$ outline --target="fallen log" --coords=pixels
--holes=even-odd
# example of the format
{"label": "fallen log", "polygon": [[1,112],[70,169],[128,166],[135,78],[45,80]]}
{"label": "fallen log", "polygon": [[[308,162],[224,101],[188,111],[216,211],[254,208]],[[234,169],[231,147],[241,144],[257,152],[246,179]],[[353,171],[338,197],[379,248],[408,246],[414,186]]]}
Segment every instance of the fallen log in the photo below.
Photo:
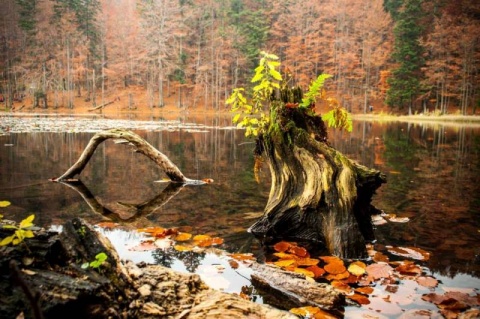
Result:
{"label": "fallen log", "polygon": [[205,182],[200,180],[195,180],[187,178],[174,163],[170,161],[170,159],[138,135],[130,131],[121,129],[113,129],[96,133],[91,139],[79,158],[64,174],[57,178],[52,178],[51,181],[62,181],[74,178],[76,175],[81,173],[94,153],[95,149],[104,141],[110,139],[121,140],[123,144],[127,140],[128,144],[134,147],[136,152],[140,153],[146,156],[156,163],[165,173],[169,177],[172,182],[187,184],[205,184]]}
{"label": "fallen log", "polygon": [[[5,319],[16,318],[21,314],[26,318],[125,318],[178,318],[189,319],[212,318],[298,318],[291,314],[267,305],[257,304],[234,295],[213,290],[206,286],[197,274],[181,274],[163,266],[142,264],[136,265],[131,262],[122,263],[108,240],[87,223],[80,219],[76,218],[64,224],[62,233],[42,230],[35,231],[35,237],[26,239],[19,246],[0,246],[0,312]],[[101,265],[82,268],[82,264],[94,261],[100,252],[108,256]],[[8,231],[0,227],[0,236],[4,237]]]}
{"label": "fallen log", "polygon": [[256,289],[264,298],[264,302],[282,309],[289,309],[298,307],[311,306],[326,310],[336,317],[343,317],[343,308],[345,305],[345,296],[334,289],[331,285],[323,283],[311,282],[306,279],[305,275],[283,270],[276,266],[254,263],[252,266],[253,272],[251,276],[252,283]]}
{"label": "fallen log", "polygon": [[88,109],[89,112],[94,111],[100,109],[102,109],[107,106],[114,103],[117,99],[110,101],[102,104],[93,108]]}

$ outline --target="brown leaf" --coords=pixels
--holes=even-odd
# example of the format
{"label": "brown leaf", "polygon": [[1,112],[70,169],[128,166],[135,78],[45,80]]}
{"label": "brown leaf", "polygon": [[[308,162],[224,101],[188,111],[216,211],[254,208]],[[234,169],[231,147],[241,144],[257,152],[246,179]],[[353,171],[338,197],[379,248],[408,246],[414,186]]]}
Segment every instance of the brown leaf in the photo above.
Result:
{"label": "brown leaf", "polygon": [[377,279],[389,277],[393,270],[393,268],[387,264],[385,263],[377,263],[369,265],[365,268],[369,276],[372,276],[374,280],[378,280]]}
{"label": "brown leaf", "polygon": [[232,259],[230,259],[229,261],[228,259],[229,265],[230,265],[232,269],[238,269],[239,267],[239,263],[236,261]]}
{"label": "brown leaf", "polygon": [[417,283],[422,286],[429,288],[435,288],[438,284],[438,280],[432,277],[422,276],[417,278],[416,279]]}
{"label": "brown leaf", "polygon": [[388,250],[391,254],[408,258],[425,261],[429,260],[431,254],[426,251],[416,247],[388,247]]}
{"label": "brown leaf", "polygon": [[373,257],[372,259],[376,262],[387,262],[388,264],[389,260],[388,256],[387,256],[380,252],[376,252]]}
{"label": "brown leaf", "polygon": [[419,266],[412,263],[403,263],[395,268],[396,271],[403,275],[414,276],[418,275],[422,273],[422,269]]}
{"label": "brown leaf", "polygon": [[365,295],[357,294],[356,293],[352,295],[347,295],[346,297],[356,302],[361,305],[365,305],[370,304],[370,300]]}
{"label": "brown leaf", "polygon": [[244,254],[240,253],[235,253],[233,254],[229,254],[228,256],[235,259],[240,261],[249,260],[255,260],[255,256],[254,258],[253,254],[249,253]]}
{"label": "brown leaf", "polygon": [[368,295],[372,293],[373,293],[374,289],[371,287],[360,287],[355,289],[355,292],[362,294],[364,294]]}

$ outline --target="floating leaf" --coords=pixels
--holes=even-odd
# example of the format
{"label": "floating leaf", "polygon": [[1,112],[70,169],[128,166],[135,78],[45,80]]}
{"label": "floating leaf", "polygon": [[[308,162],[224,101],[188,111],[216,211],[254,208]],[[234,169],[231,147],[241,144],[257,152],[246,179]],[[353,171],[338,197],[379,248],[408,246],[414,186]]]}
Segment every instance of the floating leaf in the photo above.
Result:
{"label": "floating leaf", "polygon": [[210,240],[211,240],[211,236],[207,235],[197,235],[193,237],[193,240],[197,242],[197,241]]}
{"label": "floating leaf", "polygon": [[291,243],[284,241],[283,241],[276,243],[273,247],[273,249],[277,252],[286,252],[292,245]]}
{"label": "floating leaf", "polygon": [[3,200],[5,201],[0,201],[0,208],[2,208],[7,207],[11,205],[11,202],[7,201]]}
{"label": "floating leaf", "polygon": [[178,245],[174,245],[174,249],[177,251],[181,252],[192,251],[193,249],[194,248],[190,246]]}
{"label": "floating leaf", "polygon": [[299,258],[295,255],[287,253],[280,252],[272,254],[280,259],[293,259],[295,260]]}
{"label": "floating leaf", "polygon": [[429,288],[435,288],[438,284],[438,280],[434,279],[436,278],[426,276],[422,276],[417,278],[416,279],[417,283],[422,286]]}
{"label": "floating leaf", "polygon": [[388,263],[389,261],[389,257],[384,254],[380,252],[376,252],[373,257],[372,260],[378,263],[379,262],[383,262]]}
{"label": "floating leaf", "polygon": [[330,274],[326,276],[326,279],[331,281],[332,280],[341,280],[346,279],[350,277],[350,273],[346,270],[342,273],[338,274]]}
{"label": "floating leaf", "polygon": [[343,273],[347,270],[344,265],[343,261],[339,259],[338,261],[333,261],[324,266],[324,268],[328,273],[333,274],[339,274]]}
{"label": "floating leaf", "polygon": [[403,263],[395,268],[396,271],[403,275],[411,276],[415,276],[420,274],[422,273],[422,269],[417,265],[411,262],[405,262],[407,263]]}
{"label": "floating leaf", "polygon": [[283,259],[285,260],[281,260],[274,262],[275,265],[279,267],[287,267],[293,265],[295,262],[295,260],[291,259]]}
{"label": "floating leaf", "polygon": [[118,223],[110,222],[100,222],[95,225],[102,228],[111,229],[118,227],[119,225]]}
{"label": "floating leaf", "polygon": [[300,258],[296,260],[298,266],[313,266],[318,264],[319,262],[319,260],[318,259],[310,258]]}
{"label": "floating leaf", "polygon": [[229,264],[232,269],[238,269],[239,267],[239,263],[236,261],[232,259],[231,259],[227,261],[229,262]]}
{"label": "floating leaf", "polygon": [[370,304],[370,301],[367,296],[360,294],[354,293],[356,294],[351,295],[347,295],[346,297],[356,302],[361,305],[365,305]]}
{"label": "floating leaf", "polygon": [[153,241],[144,241],[137,245],[130,248],[129,250],[134,251],[149,251],[158,249],[158,248],[154,243]]}
{"label": "floating leaf", "polygon": [[153,237],[153,234],[161,233],[165,233],[165,228],[161,227],[148,227],[146,228],[141,228],[137,229],[138,232],[142,232],[152,234]]}
{"label": "floating leaf", "polygon": [[329,264],[328,263],[336,262],[340,262],[344,263],[343,262],[339,257],[333,256],[322,256],[318,258],[322,259],[325,263]]}
{"label": "floating leaf", "polygon": [[294,246],[290,248],[289,251],[290,252],[294,254],[299,257],[305,258],[309,257],[309,253],[308,252],[305,248],[297,246]]}
{"label": "floating leaf", "polygon": [[389,265],[385,263],[377,263],[369,265],[365,268],[369,276],[373,277],[374,281],[381,278],[385,278],[389,277],[393,270],[393,268]]}
{"label": "floating leaf", "polygon": [[243,253],[236,253],[232,254],[229,254],[230,257],[240,261],[249,260],[255,260],[255,256],[254,258],[253,254],[249,253],[241,254]]}
{"label": "floating leaf", "polygon": [[219,237],[215,237],[213,238],[212,239],[212,244],[215,245],[220,245],[224,243],[224,239],[223,239]]}
{"label": "floating leaf", "polygon": [[369,295],[373,293],[374,289],[371,287],[360,287],[355,289],[355,292],[362,294]]}
{"label": "floating leaf", "polygon": [[175,236],[174,240],[177,241],[181,242],[190,240],[192,238],[192,234],[184,232],[179,232],[177,236]]}
{"label": "floating leaf", "polygon": [[402,223],[406,223],[410,221],[411,220],[407,217],[392,217],[394,218],[389,218],[390,223],[391,222]]}
{"label": "floating leaf", "polygon": [[310,271],[314,274],[314,278],[317,279],[324,275],[327,272],[322,268],[321,268],[316,265],[312,266],[309,267],[305,269],[309,271]]}
{"label": "floating leaf", "polygon": [[303,268],[294,268],[294,270],[293,271],[297,273],[305,275],[307,277],[309,277],[314,278],[315,276],[313,272]]}
{"label": "floating leaf", "polygon": [[311,316],[315,314],[321,310],[317,307],[309,306],[304,306],[306,307],[294,308],[293,308],[288,311],[296,315],[304,317],[313,317]]}
{"label": "floating leaf", "polygon": [[364,274],[365,272],[366,265],[362,262],[360,261],[357,261],[353,262],[349,265],[348,270],[350,273],[356,276],[360,276]]}
{"label": "floating leaf", "polygon": [[416,247],[392,247],[390,246],[386,248],[388,248],[388,252],[394,255],[401,256],[406,258],[410,258],[418,260],[426,261],[430,259],[430,255],[431,254],[426,251]]}

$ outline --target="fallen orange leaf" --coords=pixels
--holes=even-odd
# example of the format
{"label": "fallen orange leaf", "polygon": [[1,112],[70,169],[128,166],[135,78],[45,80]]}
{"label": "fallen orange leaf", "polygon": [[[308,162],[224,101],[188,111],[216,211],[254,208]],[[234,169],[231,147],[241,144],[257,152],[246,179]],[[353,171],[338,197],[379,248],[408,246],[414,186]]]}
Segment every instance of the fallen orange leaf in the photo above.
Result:
{"label": "fallen orange leaf", "polygon": [[314,278],[317,279],[321,277],[321,276],[325,274],[325,270],[324,269],[317,266],[318,265],[314,265],[307,268],[305,269],[312,272],[313,274],[314,272]]}
{"label": "fallen orange leaf", "polygon": [[191,239],[192,238],[192,234],[183,232],[179,232],[179,234],[173,239],[176,241],[187,241]]}
{"label": "fallen orange leaf", "polygon": [[309,253],[308,252],[305,248],[297,246],[292,246],[294,247],[290,247],[289,252],[294,254],[299,257],[305,258],[309,257]]}
{"label": "fallen orange leaf", "polygon": [[324,266],[324,269],[329,273],[334,275],[343,273],[347,270],[344,265],[343,261],[339,259],[338,261],[333,261]]}
{"label": "fallen orange leaf", "polygon": [[281,241],[277,243],[273,246],[273,247],[276,252],[285,252],[293,245],[290,243],[285,241]]}
{"label": "fallen orange leaf", "polygon": [[316,265],[320,262],[319,261],[318,259],[310,258],[301,258],[297,259],[297,265],[300,266],[311,266]]}
{"label": "fallen orange leaf", "polygon": [[219,237],[215,237],[213,238],[212,239],[212,244],[215,245],[220,245],[224,243],[224,239],[223,239]]}
{"label": "fallen orange leaf", "polygon": [[174,249],[181,252],[186,251],[192,251],[193,249],[193,247],[181,245],[176,245],[175,244]]}
{"label": "fallen orange leaf", "polygon": [[435,288],[438,284],[438,280],[432,277],[422,276],[417,278],[416,279],[417,283],[422,286],[430,288]]}
{"label": "fallen orange leaf", "polygon": [[285,260],[281,260],[274,262],[275,265],[279,267],[286,267],[291,265],[295,263],[295,260],[291,259],[283,259]]}
{"label": "fallen orange leaf", "polygon": [[352,295],[347,295],[346,297],[356,302],[361,305],[365,305],[370,304],[370,300],[364,295],[358,294],[356,293]]}
{"label": "fallen orange leaf", "polygon": [[240,253],[232,253],[234,254],[229,254],[228,256],[235,259],[240,261],[247,260],[255,260],[255,256],[254,258],[253,254],[249,253],[244,254]]}
{"label": "fallen orange leaf", "polygon": [[297,273],[299,273],[304,275],[308,277],[314,278],[315,276],[313,272],[303,268],[295,268],[293,271]]}
{"label": "fallen orange leaf", "polygon": [[330,274],[326,276],[326,279],[331,281],[334,280],[339,280],[346,279],[350,277],[350,273],[346,270],[342,273],[338,274]]}
{"label": "fallen orange leaf", "polygon": [[299,258],[296,255],[280,252],[272,254],[280,259],[293,259],[295,260]]}
{"label": "fallen orange leaf", "polygon": [[362,294],[364,294],[368,295],[372,293],[373,293],[374,289],[371,287],[360,287],[355,289],[355,292]]}
{"label": "fallen orange leaf", "polygon": [[111,229],[115,228],[120,225],[118,223],[110,222],[101,222],[95,225],[103,228]]}

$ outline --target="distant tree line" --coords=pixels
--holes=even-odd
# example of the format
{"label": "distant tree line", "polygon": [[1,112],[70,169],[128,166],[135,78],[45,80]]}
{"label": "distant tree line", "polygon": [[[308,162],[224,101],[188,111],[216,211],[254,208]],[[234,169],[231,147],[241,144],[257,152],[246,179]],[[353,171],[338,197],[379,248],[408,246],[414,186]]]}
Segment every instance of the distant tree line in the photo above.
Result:
{"label": "distant tree line", "polygon": [[366,112],[372,104],[386,104],[394,110],[406,113],[429,111],[445,113],[448,106],[456,108],[463,114],[480,103],[479,81],[480,71],[480,5],[477,1],[461,0],[327,0],[323,1],[273,0],[1,0],[0,5],[0,96],[8,108],[16,100],[30,95],[42,107],[74,106],[75,96],[81,96],[94,105],[104,103],[105,97],[120,89],[128,91],[140,87],[145,90],[149,107],[164,107],[166,97],[174,95],[178,107],[205,105],[216,110],[224,108],[224,101],[234,87],[246,86],[262,50],[278,55],[285,67],[284,71],[291,82],[305,87],[321,73],[333,74],[333,80],[326,86],[348,110]]}

